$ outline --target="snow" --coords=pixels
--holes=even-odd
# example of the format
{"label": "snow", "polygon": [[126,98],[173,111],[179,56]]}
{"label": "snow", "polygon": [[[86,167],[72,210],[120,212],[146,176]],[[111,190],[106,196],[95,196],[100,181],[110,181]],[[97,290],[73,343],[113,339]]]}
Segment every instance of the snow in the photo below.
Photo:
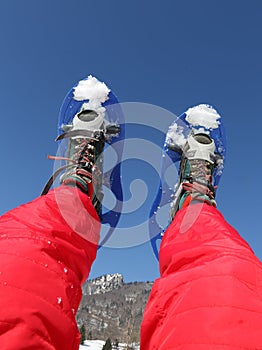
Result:
{"label": "snow", "polygon": [[82,101],[89,100],[88,102],[84,102],[82,106],[81,110],[85,110],[87,109],[94,110],[103,117],[105,112],[105,108],[102,105],[109,97],[110,90],[103,81],[101,82],[96,78],[91,75],[89,75],[87,79],[81,80],[78,84],[74,89],[74,99],[77,101]]}
{"label": "snow", "polygon": [[210,133],[210,131],[202,127],[198,128],[194,128],[192,129],[194,133],[194,134],[203,133],[207,134],[208,136]]}
{"label": "snow", "polygon": [[59,305],[62,304],[62,298],[61,297],[57,297],[57,302]]}
{"label": "snow", "polygon": [[[190,108],[186,112],[186,120],[191,126],[194,133],[203,133],[210,134],[210,130],[211,131],[218,128],[220,124],[219,120],[221,117],[218,113],[212,106],[205,104],[200,104],[200,105]],[[223,163],[223,159],[218,160],[218,165],[216,169],[216,174],[221,177],[224,167]],[[223,153],[223,149],[220,147],[218,147],[218,151],[221,155]]]}
{"label": "snow", "polygon": [[89,75],[87,79],[81,80],[75,88],[74,91],[74,99],[78,101],[89,100],[96,100],[100,102],[101,103],[105,102],[108,98],[108,93],[109,95],[110,90],[106,85],[104,82],[101,82],[96,78],[91,75]]}
{"label": "snow", "polygon": [[167,137],[168,143],[172,143],[178,145],[178,146],[182,146],[185,144],[186,140],[186,139],[183,133],[183,128],[174,123],[169,128],[167,133]]}
{"label": "snow", "polygon": [[[221,117],[214,108],[206,104],[201,104],[194,107],[188,109],[185,113],[186,115],[185,119],[188,123],[191,130],[195,133],[203,133],[210,134],[210,131],[219,127],[220,122],[219,120]],[[176,145],[182,147],[184,146],[186,142],[185,131],[186,125],[182,126],[175,123],[169,127],[167,134],[167,143],[175,144]]]}
{"label": "snow", "polygon": [[186,111],[186,120],[190,125],[195,126],[199,126],[203,127],[207,129],[214,129],[218,128],[220,123],[218,119],[222,118],[220,116],[214,108],[208,105],[204,104],[200,104],[200,105],[190,108]]}
{"label": "snow", "polygon": [[[80,345],[79,350],[102,350],[103,346],[105,343],[105,341],[97,340],[86,340],[84,343],[84,345]],[[121,343],[119,343],[117,350],[126,350],[127,348],[127,344]],[[140,348],[139,344],[132,344],[132,346],[135,350],[139,350]],[[114,346],[113,349],[115,349]]]}
{"label": "snow", "polygon": [[80,345],[80,346],[79,350],[100,350],[102,349],[104,344],[105,344],[105,341],[97,340],[86,340],[84,343],[84,345]]}
{"label": "snow", "polygon": [[217,175],[220,176],[222,175],[224,168],[224,164],[223,159],[220,159],[218,162],[218,164],[216,170]]}

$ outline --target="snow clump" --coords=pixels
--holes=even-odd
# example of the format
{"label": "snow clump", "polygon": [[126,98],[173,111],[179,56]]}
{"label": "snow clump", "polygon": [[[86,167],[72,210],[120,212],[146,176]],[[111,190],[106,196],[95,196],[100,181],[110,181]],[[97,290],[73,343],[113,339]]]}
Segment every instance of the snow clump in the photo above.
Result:
{"label": "snow clump", "polygon": [[183,127],[179,126],[175,123],[169,127],[167,134],[167,143],[169,143],[177,145],[181,147],[182,146],[186,143],[186,139],[183,133]]}
{"label": "snow clump", "polygon": [[96,78],[91,75],[89,75],[87,79],[81,80],[78,84],[74,89],[74,99],[77,101],[81,101],[90,100],[87,102],[83,103],[81,110],[86,110],[88,109],[96,111],[99,114],[103,116],[105,112],[105,108],[102,105],[109,97],[110,90],[104,82],[101,82]]}
{"label": "snow clump", "polygon": [[214,108],[208,105],[204,104],[200,104],[200,105],[190,108],[186,111],[186,120],[190,125],[195,126],[201,126],[207,129],[215,129],[219,127],[220,122],[219,120],[221,117]]}
{"label": "snow clump", "polygon": [[100,102],[101,103],[105,102],[108,98],[108,93],[109,95],[110,90],[106,85],[104,82],[101,82],[96,78],[89,74],[88,78],[83,80],[79,81],[78,85],[74,88],[74,99],[78,101],[89,100],[96,100]]}

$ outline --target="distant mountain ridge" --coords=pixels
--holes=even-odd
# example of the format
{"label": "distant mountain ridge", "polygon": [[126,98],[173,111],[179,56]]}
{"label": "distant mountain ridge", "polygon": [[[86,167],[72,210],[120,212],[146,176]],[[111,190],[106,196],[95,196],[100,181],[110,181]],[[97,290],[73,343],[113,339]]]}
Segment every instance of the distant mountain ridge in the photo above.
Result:
{"label": "distant mountain ridge", "polygon": [[114,274],[108,274],[86,282],[83,287],[83,296],[77,316],[77,321],[79,326],[84,324],[86,329],[86,334],[88,339],[107,339],[109,336],[113,341],[118,340],[122,342],[130,343],[139,342],[140,334],[140,327],[143,313],[153,282],[139,282],[125,283],[122,275],[118,273]]}
{"label": "distant mountain ridge", "polygon": [[120,288],[124,285],[124,280],[122,275],[118,273],[114,274],[107,274],[92,280],[87,281],[84,285],[82,289],[84,295],[104,294],[104,293]]}

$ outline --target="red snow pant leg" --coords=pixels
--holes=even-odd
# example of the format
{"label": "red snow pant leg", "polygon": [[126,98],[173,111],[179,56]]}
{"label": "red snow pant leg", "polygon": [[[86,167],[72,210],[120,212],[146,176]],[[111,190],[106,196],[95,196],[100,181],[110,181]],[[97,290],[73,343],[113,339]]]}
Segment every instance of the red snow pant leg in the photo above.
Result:
{"label": "red snow pant leg", "polygon": [[27,204],[21,206],[7,213],[0,218],[0,350],[77,350],[79,346],[79,334],[75,320],[75,315],[81,299],[81,285],[87,277],[92,263],[96,256],[100,226],[98,217],[89,198],[79,190],[63,186]]}
{"label": "red snow pant leg", "polygon": [[161,276],[154,284],[144,315],[141,331],[141,350],[167,350],[171,349],[186,350],[211,350],[262,349],[262,264],[255,256],[250,247],[224,219],[222,215],[214,208],[205,204],[195,204],[179,211],[164,236],[160,250],[160,272]]}

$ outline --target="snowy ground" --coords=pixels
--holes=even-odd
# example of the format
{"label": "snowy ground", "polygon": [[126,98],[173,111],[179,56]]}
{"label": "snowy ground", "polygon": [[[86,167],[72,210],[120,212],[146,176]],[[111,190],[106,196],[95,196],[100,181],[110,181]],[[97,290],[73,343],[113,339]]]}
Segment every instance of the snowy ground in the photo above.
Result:
{"label": "snowy ground", "polygon": [[[79,350],[102,350],[103,346],[105,343],[105,341],[97,340],[86,340],[84,345],[80,345],[80,346]],[[122,344],[120,343],[118,348],[116,349],[119,350],[126,350],[126,344]],[[134,350],[139,350],[139,345],[135,345],[137,346],[134,346]]]}
{"label": "snowy ground", "polygon": [[102,350],[103,346],[105,343],[104,341],[96,340],[86,340],[85,343],[85,345],[80,345],[80,346],[79,350]]}

